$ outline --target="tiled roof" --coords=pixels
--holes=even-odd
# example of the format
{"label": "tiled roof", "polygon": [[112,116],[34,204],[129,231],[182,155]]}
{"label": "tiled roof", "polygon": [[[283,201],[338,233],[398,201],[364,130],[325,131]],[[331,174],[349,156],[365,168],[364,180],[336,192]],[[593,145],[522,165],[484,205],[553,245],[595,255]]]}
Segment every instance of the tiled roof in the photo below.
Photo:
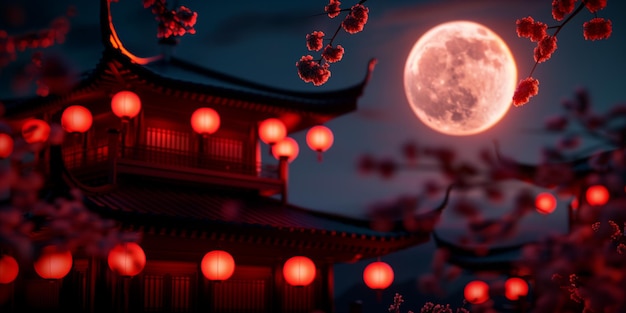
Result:
{"label": "tiled roof", "polygon": [[310,210],[287,204],[282,204],[279,200],[257,195],[210,189],[204,190],[180,187],[130,184],[120,186],[113,191],[108,193],[88,195],[87,200],[99,207],[119,216],[139,216],[161,218],[166,218],[172,221],[191,221],[195,223],[212,224],[216,223],[285,229],[312,230],[333,233],[382,238],[401,237],[408,233],[400,231],[382,232],[372,230],[367,221]]}

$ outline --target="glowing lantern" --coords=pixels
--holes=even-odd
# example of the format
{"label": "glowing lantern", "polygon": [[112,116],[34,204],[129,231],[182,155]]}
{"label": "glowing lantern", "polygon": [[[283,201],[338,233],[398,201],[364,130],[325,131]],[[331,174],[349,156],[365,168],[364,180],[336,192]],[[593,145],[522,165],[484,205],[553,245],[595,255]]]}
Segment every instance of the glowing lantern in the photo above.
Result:
{"label": "glowing lantern", "polygon": [[194,131],[199,134],[206,136],[212,134],[217,131],[220,125],[220,118],[217,112],[210,108],[199,108],[192,114],[191,119],[191,125]]}
{"label": "glowing lantern", "polygon": [[64,251],[60,250],[55,246],[51,245],[44,248],[39,258],[34,263],[34,268],[39,276],[45,279],[60,279],[66,276],[72,268],[72,256],[70,252],[66,250]]}
{"label": "glowing lantern", "polygon": [[17,276],[19,271],[19,267],[15,259],[8,255],[0,255],[0,284],[8,284],[14,281]]}
{"label": "glowing lantern", "polygon": [[369,288],[379,290],[385,289],[390,286],[394,279],[394,274],[393,270],[390,265],[384,262],[377,261],[370,264],[366,267],[363,273],[363,278],[365,283]]}
{"label": "glowing lantern", "polygon": [[505,295],[507,299],[514,301],[519,299],[519,297],[525,297],[528,293],[528,284],[522,279],[517,277],[513,277],[506,280],[505,285]]}
{"label": "glowing lantern", "polygon": [[138,244],[131,242],[117,244],[108,254],[108,264],[110,269],[122,276],[131,277],[140,273],[143,269],[146,263],[146,257],[144,251]]}
{"label": "glowing lantern", "polygon": [[586,199],[589,204],[594,206],[598,206],[603,205],[607,203],[609,199],[609,193],[606,187],[602,185],[593,185],[587,189],[586,194]]}
{"label": "glowing lantern", "polygon": [[201,268],[202,272],[207,279],[217,281],[221,281],[226,280],[231,277],[234,272],[235,268],[235,263],[233,258],[228,252],[220,250],[215,250],[207,253],[203,258],[201,264]]}
{"label": "glowing lantern", "polygon": [[137,94],[133,92],[129,91],[120,91],[114,95],[111,101],[111,107],[114,114],[120,118],[124,120],[128,120],[134,118],[140,112],[141,108],[141,101]]}
{"label": "glowing lantern", "polygon": [[473,304],[480,304],[486,302],[489,298],[489,288],[488,284],[482,281],[472,281],[465,286],[464,292],[464,296],[467,301]]}
{"label": "glowing lantern", "polygon": [[555,198],[551,193],[545,192],[543,193],[538,194],[535,200],[535,204],[537,211],[543,214],[548,214],[552,213],[555,209],[557,204],[557,202]]}
{"label": "glowing lantern", "polygon": [[286,128],[284,124],[280,119],[274,118],[270,118],[263,121],[259,126],[259,136],[262,141],[267,144],[272,145],[284,139],[287,133]]}
{"label": "glowing lantern", "polygon": [[573,199],[570,204],[571,208],[575,210],[578,209],[578,204],[579,206],[578,200],[577,198],[573,198]]}
{"label": "glowing lantern", "polygon": [[66,108],[63,113],[61,119],[61,124],[63,128],[68,132],[72,133],[76,132],[79,133],[83,133],[87,131],[92,125],[93,119],[91,112],[86,108],[82,106],[77,105],[73,105]]}
{"label": "glowing lantern", "polygon": [[0,133],[0,159],[3,159],[9,157],[13,151],[14,143],[13,138],[9,135],[4,133]]}
{"label": "glowing lantern", "polygon": [[294,256],[286,261],[283,267],[283,274],[285,279],[290,285],[295,286],[306,286],[313,282],[316,273],[316,269],[313,261],[306,257],[302,256]]}
{"label": "glowing lantern", "polygon": [[309,147],[314,151],[318,152],[318,160],[321,161],[322,157],[322,153],[329,149],[332,145],[334,139],[332,131],[328,128],[319,124],[318,126],[312,127],[307,133],[306,140]]}
{"label": "glowing lantern", "polygon": [[25,141],[30,144],[38,143],[42,143],[46,141],[50,134],[50,127],[48,123],[42,120],[38,119],[29,119],[23,124],[22,129],[22,135]]}
{"label": "glowing lantern", "polygon": [[276,159],[280,159],[284,157],[290,162],[294,160],[297,156],[299,152],[299,148],[297,143],[294,139],[289,137],[285,137],[284,139],[274,144],[272,148],[272,153]]}

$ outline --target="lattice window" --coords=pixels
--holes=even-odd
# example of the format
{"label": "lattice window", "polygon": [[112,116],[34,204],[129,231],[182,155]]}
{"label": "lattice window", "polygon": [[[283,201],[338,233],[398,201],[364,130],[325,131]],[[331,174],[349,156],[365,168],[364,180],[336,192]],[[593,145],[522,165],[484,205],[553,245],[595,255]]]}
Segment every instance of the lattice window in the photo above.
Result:
{"label": "lattice window", "polygon": [[187,276],[172,276],[171,300],[171,312],[189,312],[191,308],[190,306],[191,282],[191,278]]}
{"label": "lattice window", "polygon": [[283,309],[285,312],[302,313],[307,313],[311,311],[315,306],[314,299],[314,284],[306,286],[301,286],[295,287],[285,283],[284,290],[283,305]]}
{"label": "lattice window", "polygon": [[164,277],[160,275],[144,275],[144,312],[158,312],[163,311],[164,307],[163,299],[164,285]]}
{"label": "lattice window", "polygon": [[230,279],[214,285],[213,292],[213,311],[229,313],[232,312],[244,313],[251,312],[265,312],[268,306],[267,281],[259,279],[253,280],[246,280]]}
{"label": "lattice window", "polygon": [[207,151],[210,156],[215,159],[228,161],[239,162],[243,161],[243,142],[240,140],[227,138],[215,137],[209,138],[207,143],[208,145]]}
{"label": "lattice window", "polygon": [[190,134],[186,132],[168,129],[164,129],[152,127],[147,127],[146,136],[146,145],[151,148],[168,151],[175,151],[188,152],[190,149]]}

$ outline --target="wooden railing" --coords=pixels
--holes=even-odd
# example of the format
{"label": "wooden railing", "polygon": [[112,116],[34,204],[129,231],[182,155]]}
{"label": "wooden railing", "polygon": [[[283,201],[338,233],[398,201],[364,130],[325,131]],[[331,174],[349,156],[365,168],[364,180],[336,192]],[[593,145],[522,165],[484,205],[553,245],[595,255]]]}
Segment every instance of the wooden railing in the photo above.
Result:
{"label": "wooden railing", "polygon": [[[170,167],[177,167],[189,169],[200,169],[239,174],[257,177],[275,179],[279,178],[277,167],[272,165],[254,164],[247,164],[239,159],[213,155],[206,153],[202,155],[181,150],[158,148],[152,146],[140,145],[122,148],[118,152],[117,159],[123,159],[143,162],[154,165],[164,165]],[[85,149],[79,146],[74,146],[64,147],[63,156],[65,162],[65,166],[70,170],[80,172],[95,168],[100,168],[107,165],[110,161],[110,150],[108,144],[105,144]]]}

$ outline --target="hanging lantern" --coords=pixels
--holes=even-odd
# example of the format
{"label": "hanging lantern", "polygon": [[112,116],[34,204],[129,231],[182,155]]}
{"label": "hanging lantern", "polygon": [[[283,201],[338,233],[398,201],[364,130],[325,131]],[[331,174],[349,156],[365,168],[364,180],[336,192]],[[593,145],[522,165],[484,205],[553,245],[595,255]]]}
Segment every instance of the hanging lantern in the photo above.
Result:
{"label": "hanging lantern", "polygon": [[285,137],[284,139],[274,144],[272,148],[272,152],[275,158],[280,160],[282,157],[286,157],[289,162],[293,161],[297,156],[299,152],[299,148],[297,143],[294,139],[289,137]]}
{"label": "hanging lantern", "polygon": [[280,119],[274,118],[270,118],[263,121],[259,126],[259,136],[262,141],[267,144],[272,145],[284,139],[287,134],[286,128],[284,124]]}
{"label": "hanging lantern", "polygon": [[319,124],[318,126],[312,127],[307,133],[306,140],[309,147],[314,151],[318,152],[318,161],[322,161],[322,153],[329,149],[332,146],[334,139],[332,131],[328,128]]}
{"label": "hanging lantern", "polygon": [[195,110],[191,117],[191,125],[194,131],[199,134],[206,136],[212,134],[217,131],[220,125],[220,118],[217,112],[210,108],[205,108],[207,107]]}
{"label": "hanging lantern", "polygon": [[133,92],[129,91],[120,91],[114,95],[111,101],[111,107],[114,114],[120,118],[124,120],[128,120],[134,118],[140,112],[141,108],[141,101],[138,95]]}
{"label": "hanging lantern", "polygon": [[306,286],[312,283],[315,277],[316,271],[315,265],[312,260],[306,257],[302,256],[294,256],[286,261],[283,267],[283,274],[285,279],[290,285],[295,286]]}
{"label": "hanging lantern", "polygon": [[82,106],[78,105],[73,105],[66,108],[63,113],[61,119],[61,124],[64,130],[70,133],[83,133],[87,131],[92,126],[93,118],[91,112],[86,108]]}
{"label": "hanging lantern", "polygon": [[50,127],[48,123],[42,120],[38,119],[30,119],[25,121],[22,127],[22,135],[25,141],[30,144],[41,143],[45,142],[48,138],[50,134]]}
{"label": "hanging lantern", "polygon": [[593,185],[588,188],[586,192],[586,199],[589,204],[593,206],[599,206],[603,205],[607,203],[609,199],[609,193],[606,187],[602,185]]}
{"label": "hanging lantern", "polygon": [[235,263],[233,258],[228,252],[220,250],[215,250],[210,252],[206,253],[202,260],[201,264],[201,268],[202,272],[207,279],[214,281],[222,281],[226,280],[231,277],[234,272],[235,268]]}
{"label": "hanging lantern", "polygon": [[14,142],[12,137],[9,135],[4,133],[0,133],[0,159],[3,159],[9,157],[13,151],[14,146]]}
{"label": "hanging lantern", "polygon": [[9,284],[15,280],[17,276],[19,271],[19,267],[16,261],[12,256],[6,255],[0,255],[0,284]]}
{"label": "hanging lantern", "polygon": [[547,192],[544,192],[537,195],[535,201],[535,205],[538,212],[544,214],[549,214],[551,213],[555,210],[557,203],[556,199],[552,194]]}
{"label": "hanging lantern", "polygon": [[521,297],[525,297],[528,293],[528,285],[525,280],[518,277],[513,277],[506,280],[505,285],[505,294],[506,298],[512,301],[518,300]]}
{"label": "hanging lantern", "polygon": [[366,267],[363,273],[363,279],[365,283],[369,288],[377,290],[381,290],[385,289],[391,285],[394,279],[394,274],[393,270],[390,265],[384,262],[377,261],[370,264]]}
{"label": "hanging lantern", "polygon": [[56,246],[51,245],[45,247],[42,251],[40,256],[34,263],[34,268],[39,276],[45,279],[60,279],[66,276],[72,268],[72,255],[70,251],[58,249]]}
{"label": "hanging lantern", "polygon": [[473,304],[480,304],[486,302],[489,298],[489,288],[488,284],[482,281],[472,281],[465,286],[464,292],[464,296],[467,301]]}
{"label": "hanging lantern", "polygon": [[108,254],[108,264],[110,269],[122,276],[131,277],[140,273],[143,269],[146,263],[146,257],[144,251],[138,244],[131,242],[127,242],[116,245]]}

